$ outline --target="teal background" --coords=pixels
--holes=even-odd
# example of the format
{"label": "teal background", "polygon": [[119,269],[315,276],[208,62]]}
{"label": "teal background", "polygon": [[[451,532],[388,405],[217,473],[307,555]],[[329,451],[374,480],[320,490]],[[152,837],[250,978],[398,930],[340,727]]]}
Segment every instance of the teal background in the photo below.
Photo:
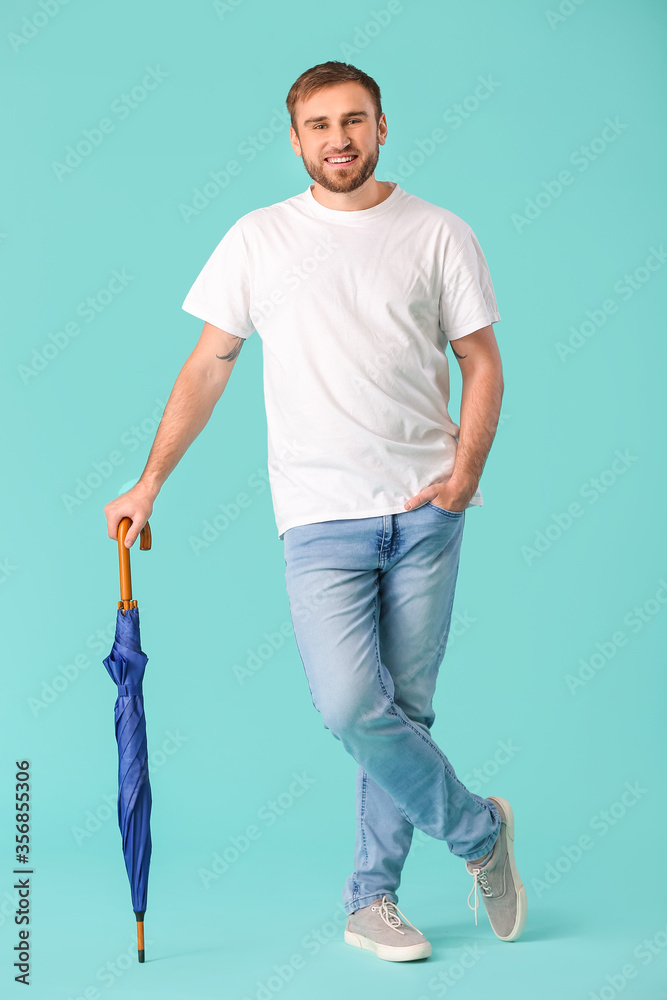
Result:
{"label": "teal background", "polygon": [[[0,736],[0,992],[24,995],[14,980],[13,809],[15,760],[32,761],[33,857],[31,993],[34,1000],[141,998],[250,1000],[373,995],[414,1000],[667,998],[667,911],[660,874],[665,818],[664,658],[667,585],[664,520],[664,265],[651,255],[665,239],[665,7],[657,2],[556,2],[398,3],[229,3],[71,3],[10,2],[1,10],[3,205],[0,221],[4,323],[1,565],[3,690]],[[403,874],[399,906],[433,943],[433,957],[419,963],[390,964],[342,943],[341,888],[353,864],[355,763],[325,729],[312,705],[291,629],[282,558],[267,482],[260,336],[251,337],[211,420],[162,489],[151,518],[153,549],[131,553],[147,665],[145,693],[153,795],[153,852],[146,919],[147,962],[136,964],[135,929],[115,814],[114,689],[101,661],[110,650],[118,591],[117,546],[107,535],[103,506],[139,478],[173,381],[200,334],[201,322],[180,310],[184,296],[219,239],[240,215],[303,191],[310,181],[281,126],[222,192],[187,223],[180,207],[270,122],[300,72],[329,58],[352,62],[378,80],[389,127],[375,176],[399,178],[405,189],[453,211],[474,227],[488,261],[503,322],[496,325],[506,384],[501,421],[481,482],[485,505],[468,512],[451,635],[436,694],[434,737],[472,789],[509,798],[517,819],[516,856],[530,902],[526,934],[512,946],[495,939],[482,908],[477,928],[466,902],[472,879],[443,843],[417,833]],[[23,370],[117,269],[133,277],[121,293],[31,377]],[[116,126],[80,164],[58,180],[53,165],[106,115]],[[198,554],[191,541],[241,491],[253,500]],[[167,75],[125,119],[109,111],[153,66]],[[515,218],[567,168],[573,179],[523,226]],[[453,110],[489,75],[499,86],[456,126]],[[235,842],[246,849],[206,888],[200,873]],[[557,347],[600,310],[579,347],[561,361]],[[100,481],[77,503],[66,500],[97,465]],[[609,117],[623,127],[604,149],[596,143]],[[417,161],[435,127],[444,127],[448,139]],[[555,521],[575,502],[582,514],[559,532]],[[296,772],[311,784],[296,799],[287,792]],[[619,805],[627,782],[638,787],[633,804]],[[478,948],[469,970],[457,964],[466,948]],[[461,384],[453,365],[453,419]],[[625,468],[610,472],[617,451],[627,455]],[[241,839],[250,824],[260,831],[254,842]],[[595,152],[582,170],[580,146]]]}

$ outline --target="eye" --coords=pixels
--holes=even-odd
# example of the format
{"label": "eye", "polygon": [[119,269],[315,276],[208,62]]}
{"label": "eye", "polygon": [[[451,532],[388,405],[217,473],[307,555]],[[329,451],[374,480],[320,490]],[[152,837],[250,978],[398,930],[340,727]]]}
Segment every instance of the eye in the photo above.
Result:
{"label": "eye", "polygon": [[[322,126],[324,126],[324,123],[319,123],[314,126],[314,129],[318,129]],[[348,122],[358,122],[361,120],[359,119],[349,119]]]}

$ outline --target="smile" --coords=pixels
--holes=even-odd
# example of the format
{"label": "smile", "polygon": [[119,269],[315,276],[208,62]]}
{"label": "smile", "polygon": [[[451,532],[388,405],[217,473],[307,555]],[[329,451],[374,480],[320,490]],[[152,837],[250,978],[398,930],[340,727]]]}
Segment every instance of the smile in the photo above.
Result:
{"label": "smile", "polygon": [[336,166],[345,165],[356,160],[357,156],[355,153],[354,155],[350,155],[333,157],[326,157],[324,161]]}

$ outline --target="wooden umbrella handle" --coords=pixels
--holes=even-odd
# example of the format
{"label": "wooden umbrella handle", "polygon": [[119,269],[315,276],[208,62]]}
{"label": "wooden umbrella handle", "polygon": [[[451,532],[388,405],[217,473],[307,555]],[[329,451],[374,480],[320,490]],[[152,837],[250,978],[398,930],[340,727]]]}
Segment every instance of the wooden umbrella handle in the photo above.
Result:
{"label": "wooden umbrella handle", "polygon": [[[117,607],[126,609],[137,606],[137,602],[132,597],[130,558],[130,550],[125,544],[125,539],[132,522],[130,518],[126,516],[119,521],[118,532],[119,561],[120,579],[120,588],[121,598]],[[150,526],[147,520],[140,533],[140,549],[145,550],[151,548],[152,539]]]}
{"label": "wooden umbrella handle", "polygon": [[138,961],[143,964],[145,960],[144,931],[144,919],[145,911],[135,911],[135,913],[137,924],[137,935],[138,957]]}

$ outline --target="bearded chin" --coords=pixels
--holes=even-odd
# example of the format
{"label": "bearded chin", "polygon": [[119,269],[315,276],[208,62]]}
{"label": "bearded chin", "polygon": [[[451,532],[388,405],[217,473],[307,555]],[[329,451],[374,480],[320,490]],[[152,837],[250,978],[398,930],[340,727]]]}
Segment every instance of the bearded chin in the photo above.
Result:
{"label": "bearded chin", "polygon": [[354,190],[361,185],[373,174],[379,158],[379,143],[376,148],[375,155],[361,162],[360,166],[355,167],[355,171],[350,171],[350,177],[344,177],[342,170],[340,178],[336,177],[333,171],[328,171],[322,161],[308,161],[302,156],[304,167],[311,178],[327,190],[337,193]]}

